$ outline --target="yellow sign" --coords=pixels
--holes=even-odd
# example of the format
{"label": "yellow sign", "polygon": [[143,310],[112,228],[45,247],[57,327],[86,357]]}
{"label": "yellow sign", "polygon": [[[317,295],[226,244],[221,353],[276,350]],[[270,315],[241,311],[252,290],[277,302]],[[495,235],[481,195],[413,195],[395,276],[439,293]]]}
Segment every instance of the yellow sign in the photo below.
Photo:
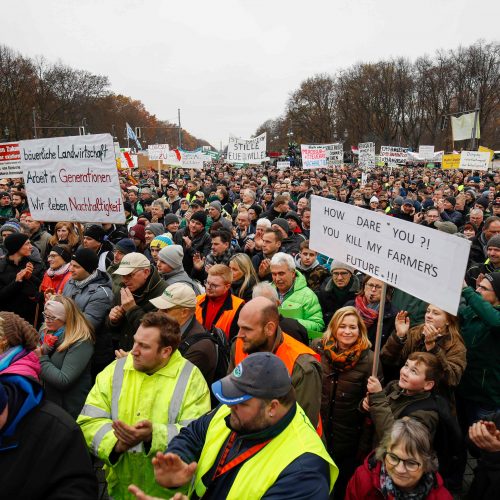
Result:
{"label": "yellow sign", "polygon": [[494,150],[492,150],[483,146],[479,146],[478,151],[479,152],[489,152],[490,154],[490,161],[492,161],[494,153]]}
{"label": "yellow sign", "polygon": [[447,155],[443,155],[441,165],[443,170],[444,169],[458,169],[460,165],[461,154],[448,154]]}

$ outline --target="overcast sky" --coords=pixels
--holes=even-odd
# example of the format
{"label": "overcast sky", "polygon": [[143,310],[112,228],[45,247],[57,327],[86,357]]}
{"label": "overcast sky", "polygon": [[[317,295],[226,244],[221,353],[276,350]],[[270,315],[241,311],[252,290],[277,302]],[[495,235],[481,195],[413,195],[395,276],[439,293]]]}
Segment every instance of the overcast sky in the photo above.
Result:
{"label": "overcast sky", "polygon": [[456,48],[459,44],[468,45],[481,38],[490,41],[499,39],[500,0],[304,0],[203,0],[177,2],[164,0],[17,0],[5,8],[0,33],[0,42],[30,57],[42,55],[51,61],[60,60],[73,67],[109,76],[112,91],[141,100],[149,111],[160,119],[177,120],[177,108],[181,109],[182,127],[217,147],[227,143],[229,134],[249,138],[263,121],[282,114],[289,95],[306,78],[322,72],[332,73],[355,63],[405,56],[411,59],[443,49]]}

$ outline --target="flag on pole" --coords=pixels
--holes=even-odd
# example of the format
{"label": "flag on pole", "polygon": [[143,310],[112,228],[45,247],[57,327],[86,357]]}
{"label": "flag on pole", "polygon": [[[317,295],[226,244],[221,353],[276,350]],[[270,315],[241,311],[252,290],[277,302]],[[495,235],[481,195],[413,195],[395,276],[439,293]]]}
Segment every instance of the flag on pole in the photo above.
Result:
{"label": "flag on pole", "polygon": [[[452,133],[453,137],[453,141],[466,140],[470,140],[472,137],[472,133],[474,126],[474,122],[475,112],[465,114],[458,117],[451,117]],[[476,139],[480,139],[479,112],[476,127]]]}
{"label": "flag on pole", "polygon": [[138,149],[142,149],[142,147],[135,133],[131,127],[127,122],[126,124],[127,134],[128,138],[132,139],[136,144],[138,148]]}

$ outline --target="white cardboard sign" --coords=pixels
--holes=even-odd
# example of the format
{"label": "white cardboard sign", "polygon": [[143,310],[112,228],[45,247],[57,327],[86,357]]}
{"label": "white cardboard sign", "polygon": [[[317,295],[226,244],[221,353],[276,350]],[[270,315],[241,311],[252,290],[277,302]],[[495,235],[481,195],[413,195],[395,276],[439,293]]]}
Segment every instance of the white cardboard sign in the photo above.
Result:
{"label": "white cardboard sign", "polygon": [[181,160],[183,168],[202,170],[206,162],[211,162],[211,157],[201,152],[191,152],[183,151],[181,154]]}
{"label": "white cardboard sign", "polygon": [[266,160],[266,132],[253,139],[242,139],[234,137],[229,138],[227,157],[228,163],[238,163],[257,164],[259,165]]}
{"label": "white cardboard sign", "polygon": [[111,134],[99,134],[20,141],[21,163],[30,211],[35,220],[46,221],[68,221],[124,223],[125,217],[115,158],[113,140]]}
{"label": "white cardboard sign", "polygon": [[375,143],[371,142],[365,143],[358,143],[358,155],[359,153],[358,160],[359,166],[363,168],[375,168]]}
{"label": "white cardboard sign", "polygon": [[466,151],[462,151],[461,154],[460,164],[459,168],[464,169],[479,170],[484,171],[488,170],[490,162],[490,153],[488,152]]}
{"label": "white cardboard sign", "polygon": [[162,160],[167,159],[167,155],[169,151],[169,145],[167,144],[155,144],[151,145],[148,145],[148,156],[149,160]]}
{"label": "white cardboard sign", "polygon": [[290,161],[277,161],[277,166],[278,170],[284,170],[288,168],[290,168]]}
{"label": "white cardboard sign", "polygon": [[302,165],[304,169],[327,168],[328,164],[327,151],[324,145],[306,145],[302,144],[301,149]]}
{"label": "white cardboard sign", "polygon": [[453,315],[457,313],[470,247],[468,240],[440,231],[340,202],[312,195],[311,200],[312,210],[310,244],[312,249],[349,265],[427,302],[431,303]]}
{"label": "white cardboard sign", "polygon": [[8,143],[0,143],[0,178],[17,178],[22,177],[21,162],[20,158],[19,143],[10,142]]}
{"label": "white cardboard sign", "polygon": [[428,161],[433,161],[434,157],[435,147],[434,145],[419,145],[418,156]]}
{"label": "white cardboard sign", "polygon": [[390,164],[390,163],[399,164],[405,164],[407,160],[407,156],[408,148],[393,146],[381,146],[380,153],[380,161]]}

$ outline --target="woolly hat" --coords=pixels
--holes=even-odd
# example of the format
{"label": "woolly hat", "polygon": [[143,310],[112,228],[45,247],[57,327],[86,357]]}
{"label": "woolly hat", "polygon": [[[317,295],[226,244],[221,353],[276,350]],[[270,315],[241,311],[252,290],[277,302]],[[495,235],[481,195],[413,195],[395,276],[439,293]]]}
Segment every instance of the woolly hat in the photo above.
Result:
{"label": "woolly hat", "polygon": [[150,223],[149,224],[145,226],[145,230],[147,230],[151,232],[156,236],[161,235],[164,231],[165,229],[162,223]]}
{"label": "woolly hat", "polygon": [[164,226],[166,227],[171,224],[174,223],[179,223],[179,219],[177,216],[177,215],[171,213],[164,216]]}
{"label": "woolly hat", "polygon": [[70,248],[66,245],[56,245],[49,251],[57,253],[67,264],[71,261],[71,253]]}
{"label": "woolly hat", "polygon": [[393,205],[403,206],[404,201],[403,197],[399,196],[398,196],[393,199]]}
{"label": "woolly hat", "polygon": [[97,269],[99,261],[97,254],[93,250],[81,247],[82,248],[78,248],[74,255],[72,256],[72,260],[76,262],[86,271],[91,274]]}
{"label": "woolly hat", "polygon": [[449,234],[455,234],[459,231],[456,225],[450,221],[436,221],[435,223],[434,221],[434,226],[439,230],[443,232],[445,232]]}
{"label": "woolly hat", "polygon": [[214,201],[212,201],[209,205],[209,207],[215,208],[217,211],[222,212],[222,205],[220,201],[216,200]]}
{"label": "woolly hat", "polygon": [[131,238],[135,238],[140,240],[141,242],[145,243],[145,226],[142,224],[138,223],[129,230],[129,235]]}
{"label": "woolly hat", "polygon": [[0,228],[0,234],[4,231],[10,231],[14,233],[19,233],[20,231],[20,226],[18,222],[13,220],[10,220],[4,223]]}
{"label": "woolly hat", "polygon": [[8,403],[8,396],[6,391],[2,383],[0,383],[0,413],[2,413],[7,405]]}
{"label": "woolly hat", "polygon": [[500,234],[499,234],[492,236],[488,241],[486,246],[489,248],[491,247],[500,248]]}
{"label": "woolly hat", "polygon": [[182,266],[182,263],[184,254],[182,246],[178,245],[171,245],[165,247],[161,249],[158,255],[159,260],[160,260],[172,268],[172,269],[176,269]]}
{"label": "woolly hat", "polygon": [[150,244],[150,248],[160,248],[160,249],[173,244],[173,242],[170,237],[166,234],[162,234],[157,236],[152,240]]}
{"label": "woolly hat", "polygon": [[487,198],[483,197],[479,197],[479,198],[475,200],[475,204],[477,204],[481,206],[486,210],[487,209],[489,205],[489,201]]}
{"label": "woolly hat", "polygon": [[106,233],[102,226],[94,225],[90,225],[85,229],[84,236],[86,236],[95,240],[101,243],[103,242],[106,235]]}
{"label": "woolly hat", "polygon": [[[299,216],[296,212],[292,211],[288,211],[284,217],[285,220],[289,219],[293,219],[299,226],[301,224],[301,220]],[[275,223],[275,221],[272,222]]]}
{"label": "woolly hat", "polygon": [[22,346],[29,350],[33,350],[37,347],[39,336],[37,331],[26,321],[15,313],[4,311],[0,312],[0,337],[6,337],[9,347]]}
{"label": "woolly hat", "polygon": [[422,204],[422,210],[426,210],[432,207],[434,207],[434,203],[432,199],[428,198]]}
{"label": "woolly hat", "polygon": [[330,268],[331,273],[335,270],[346,270],[352,274],[354,274],[354,268],[337,260],[334,260],[331,265]]}
{"label": "woolly hat", "polygon": [[130,253],[136,252],[136,246],[133,240],[129,238],[124,238],[120,240],[115,244],[115,248],[125,255],[129,254]]}
{"label": "woolly hat", "polygon": [[123,203],[124,211],[127,212],[132,213],[132,204],[130,202],[126,201],[124,202]]}
{"label": "woolly hat", "polygon": [[262,214],[263,208],[258,204],[254,204],[250,206],[249,209],[253,209],[256,212],[257,218]]}
{"label": "woolly hat", "polygon": [[498,299],[499,297],[500,299],[500,273],[498,272],[494,272],[485,275],[484,278],[488,280],[491,284],[494,292]]}
{"label": "woolly hat", "polygon": [[452,196],[448,196],[450,197],[446,197],[445,200],[448,202],[454,207],[456,206],[456,198]]}
{"label": "woolly hat", "polygon": [[8,255],[12,255],[19,251],[29,238],[26,234],[18,233],[14,233],[7,236],[4,240],[4,245],[7,250]]}
{"label": "woolly hat", "polygon": [[207,219],[207,214],[203,211],[197,211],[191,215],[191,219],[189,219],[193,221],[197,221],[200,223],[204,226],[206,225]]}
{"label": "woolly hat", "polygon": [[285,231],[287,235],[290,231],[290,228],[288,222],[283,218],[277,218],[272,221],[272,225],[277,225]]}
{"label": "woolly hat", "polygon": [[379,201],[379,200],[376,196],[372,196],[369,201],[371,203],[378,203]]}

